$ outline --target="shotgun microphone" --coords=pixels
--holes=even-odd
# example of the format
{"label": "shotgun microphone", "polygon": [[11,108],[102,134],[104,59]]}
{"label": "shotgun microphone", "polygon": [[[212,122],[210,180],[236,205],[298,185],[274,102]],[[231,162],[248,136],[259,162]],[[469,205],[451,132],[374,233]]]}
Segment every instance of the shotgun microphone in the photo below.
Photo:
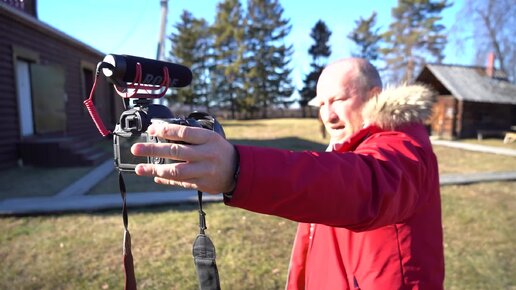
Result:
{"label": "shotgun microphone", "polygon": [[[101,63],[102,73],[117,86],[122,87],[127,87],[127,83],[133,83],[137,80],[140,84],[157,85],[163,84],[164,74],[164,68],[168,68],[169,82],[168,87],[184,87],[190,85],[192,78],[192,73],[188,67],[178,64],[150,59],[135,56],[127,55],[107,54]],[[141,70],[139,73],[137,70],[138,63]]]}

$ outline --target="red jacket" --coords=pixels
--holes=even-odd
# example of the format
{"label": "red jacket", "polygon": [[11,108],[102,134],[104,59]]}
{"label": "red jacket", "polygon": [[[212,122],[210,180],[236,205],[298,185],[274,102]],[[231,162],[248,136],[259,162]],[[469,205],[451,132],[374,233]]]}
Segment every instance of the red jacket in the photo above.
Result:
{"label": "red jacket", "polygon": [[437,162],[424,127],[412,118],[390,124],[365,118],[371,125],[356,133],[348,142],[334,147],[334,152],[296,152],[245,146],[236,146],[240,156],[240,173],[236,188],[231,199],[226,199],[226,204],[256,212],[274,215],[300,222],[294,245],[287,284],[288,289],[443,289],[444,265],[439,184]]}

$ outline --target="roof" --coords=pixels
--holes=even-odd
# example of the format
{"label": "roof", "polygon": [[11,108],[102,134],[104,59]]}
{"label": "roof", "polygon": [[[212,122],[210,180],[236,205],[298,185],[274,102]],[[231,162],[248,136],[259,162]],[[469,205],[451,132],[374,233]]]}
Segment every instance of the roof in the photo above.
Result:
{"label": "roof", "polygon": [[462,101],[509,104],[516,104],[516,85],[502,79],[492,78],[486,75],[485,68],[474,66],[463,66],[436,64],[427,64],[415,81],[421,81],[423,75],[427,69],[432,73],[439,82],[456,98]]}
{"label": "roof", "polygon": [[57,38],[67,42],[78,47],[85,49],[95,54],[102,55],[106,54],[77,39],[72,37],[65,33],[39,20],[38,19],[11,6],[0,1],[0,15],[5,15],[20,22],[30,26],[37,30],[41,31],[48,35],[52,35]]}

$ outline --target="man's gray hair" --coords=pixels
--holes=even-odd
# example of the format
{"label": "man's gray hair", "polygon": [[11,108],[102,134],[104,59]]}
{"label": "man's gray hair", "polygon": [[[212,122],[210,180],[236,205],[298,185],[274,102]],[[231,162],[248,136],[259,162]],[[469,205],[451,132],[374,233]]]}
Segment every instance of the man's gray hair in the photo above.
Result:
{"label": "man's gray hair", "polygon": [[364,59],[356,59],[355,63],[356,73],[356,77],[361,89],[365,92],[370,90],[376,87],[382,90],[382,82],[378,70],[368,61]]}
{"label": "man's gray hair", "polygon": [[[369,96],[368,92],[374,88],[378,88],[380,92],[383,88],[382,82],[378,71],[368,60],[361,58],[343,58],[329,64],[327,67],[332,66],[344,66],[348,70],[352,71],[352,76],[349,77],[353,78],[345,81],[351,81],[354,86],[358,89],[361,96],[364,100]],[[308,105],[313,106],[320,107],[316,96],[308,102]]]}

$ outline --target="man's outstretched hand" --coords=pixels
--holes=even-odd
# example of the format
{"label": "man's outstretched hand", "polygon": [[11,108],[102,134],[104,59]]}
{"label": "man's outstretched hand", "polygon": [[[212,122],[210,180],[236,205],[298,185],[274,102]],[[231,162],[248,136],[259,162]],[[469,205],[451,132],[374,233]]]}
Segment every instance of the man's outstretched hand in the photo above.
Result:
{"label": "man's outstretched hand", "polygon": [[170,164],[138,164],[135,169],[136,175],[147,176],[153,176],[155,183],[180,186],[185,188],[194,189],[213,194],[232,191],[235,186],[234,174],[237,154],[235,147],[217,133],[203,128],[185,126],[173,124],[152,124],[147,130],[150,135],[165,139],[171,142],[180,141],[188,144],[168,143],[136,143],[131,148],[131,152],[136,156],[146,156],[166,158],[180,161],[184,161]]}

